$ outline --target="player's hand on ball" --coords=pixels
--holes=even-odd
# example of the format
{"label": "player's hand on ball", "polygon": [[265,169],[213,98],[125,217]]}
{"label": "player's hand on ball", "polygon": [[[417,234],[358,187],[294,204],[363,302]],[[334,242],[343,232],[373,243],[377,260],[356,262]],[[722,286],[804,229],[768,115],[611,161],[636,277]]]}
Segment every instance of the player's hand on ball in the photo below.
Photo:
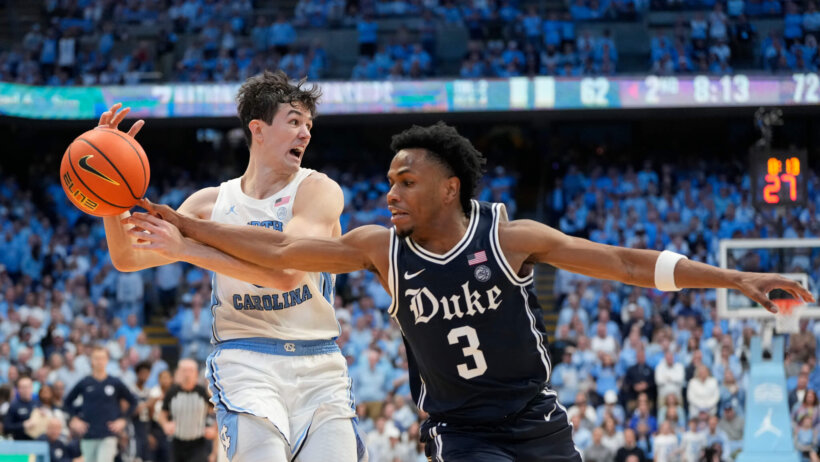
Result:
{"label": "player's hand on ball", "polygon": [[131,246],[139,250],[150,250],[171,259],[177,259],[183,255],[187,247],[186,240],[175,225],[147,213],[138,212],[122,220],[123,223],[136,226],[127,233],[136,238],[137,242]]}
{"label": "player's hand on ball", "polygon": [[778,308],[768,295],[773,289],[780,289],[787,292],[797,299],[801,299],[805,302],[814,302],[815,300],[812,294],[797,282],[777,274],[746,272],[740,273],[737,289],[741,291],[748,297],[765,307],[769,311],[773,313],[778,313]]}
{"label": "player's hand on ball", "polygon": [[[122,103],[116,103],[107,111],[101,114],[98,125],[98,127],[103,127],[117,130],[118,126],[130,111],[130,107],[123,108],[121,111]],[[127,133],[134,138],[144,125],[144,120],[140,119],[133,124]]]}

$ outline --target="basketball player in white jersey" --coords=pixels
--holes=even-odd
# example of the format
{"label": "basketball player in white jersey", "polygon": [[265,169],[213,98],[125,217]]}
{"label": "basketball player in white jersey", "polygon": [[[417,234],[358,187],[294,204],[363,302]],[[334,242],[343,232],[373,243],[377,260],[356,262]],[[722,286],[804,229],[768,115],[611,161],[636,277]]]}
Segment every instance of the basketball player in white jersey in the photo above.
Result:
{"label": "basketball player in white jersey", "polygon": [[[189,262],[214,272],[212,304],[214,349],[206,364],[218,420],[220,440],[231,462],[304,461],[354,461],[365,454],[356,434],[350,381],[345,361],[333,339],[340,333],[333,309],[334,278],[330,274],[268,269],[235,259],[220,252],[207,249]],[[248,79],[240,88],[237,97],[238,112],[250,152],[249,164],[243,176],[193,193],[177,210],[187,216],[230,224],[258,226],[303,236],[336,237],[341,234],[339,218],[343,208],[343,195],[340,186],[325,175],[299,166],[309,143],[319,89],[290,84],[284,72],[266,72]],[[131,214],[103,219],[112,262],[119,271],[134,271],[175,262],[152,252],[132,248],[133,242],[121,220]],[[116,105],[100,117],[100,125],[116,129],[129,110]],[[135,136],[144,123],[138,120],[128,133]]]}

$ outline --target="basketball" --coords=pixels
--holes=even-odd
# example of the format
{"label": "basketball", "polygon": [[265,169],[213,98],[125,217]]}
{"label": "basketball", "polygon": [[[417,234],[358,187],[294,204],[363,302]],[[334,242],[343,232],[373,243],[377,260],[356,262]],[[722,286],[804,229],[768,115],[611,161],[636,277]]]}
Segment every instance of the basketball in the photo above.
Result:
{"label": "basketball", "polygon": [[149,182],[150,174],[149,164],[143,148],[134,138],[123,132],[107,128],[95,128],[84,133],[73,141],[63,155],[60,171],[61,184],[68,198],[82,211],[95,216],[114,216],[130,209],[144,196]]}

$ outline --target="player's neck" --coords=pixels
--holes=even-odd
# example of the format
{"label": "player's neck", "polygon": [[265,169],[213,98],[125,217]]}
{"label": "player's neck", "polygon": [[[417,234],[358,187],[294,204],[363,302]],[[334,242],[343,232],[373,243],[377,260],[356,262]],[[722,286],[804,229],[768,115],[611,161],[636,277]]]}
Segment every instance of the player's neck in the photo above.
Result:
{"label": "player's neck", "polygon": [[438,254],[444,254],[453,248],[464,236],[469,225],[470,218],[465,216],[461,212],[457,213],[442,214],[438,219],[433,220],[422,227],[416,227],[413,232],[412,238],[414,242],[426,250]]}
{"label": "player's neck", "polygon": [[277,170],[272,166],[258,160],[252,155],[247,168],[241,179],[241,188],[243,193],[248,196],[257,199],[263,199],[274,195],[292,181],[297,172],[285,173]]}

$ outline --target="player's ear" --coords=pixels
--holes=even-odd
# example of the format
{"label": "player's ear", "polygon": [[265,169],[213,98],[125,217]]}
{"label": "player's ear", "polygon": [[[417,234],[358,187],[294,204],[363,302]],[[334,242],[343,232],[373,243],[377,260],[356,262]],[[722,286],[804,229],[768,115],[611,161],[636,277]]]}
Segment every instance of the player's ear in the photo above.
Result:
{"label": "player's ear", "polygon": [[264,137],[262,133],[262,124],[260,120],[254,119],[249,122],[248,126],[251,133],[253,139],[254,139],[258,142],[262,142]]}
{"label": "player's ear", "polygon": [[445,202],[448,203],[455,201],[457,203],[460,199],[460,181],[458,177],[452,176],[445,180],[444,188]]}

